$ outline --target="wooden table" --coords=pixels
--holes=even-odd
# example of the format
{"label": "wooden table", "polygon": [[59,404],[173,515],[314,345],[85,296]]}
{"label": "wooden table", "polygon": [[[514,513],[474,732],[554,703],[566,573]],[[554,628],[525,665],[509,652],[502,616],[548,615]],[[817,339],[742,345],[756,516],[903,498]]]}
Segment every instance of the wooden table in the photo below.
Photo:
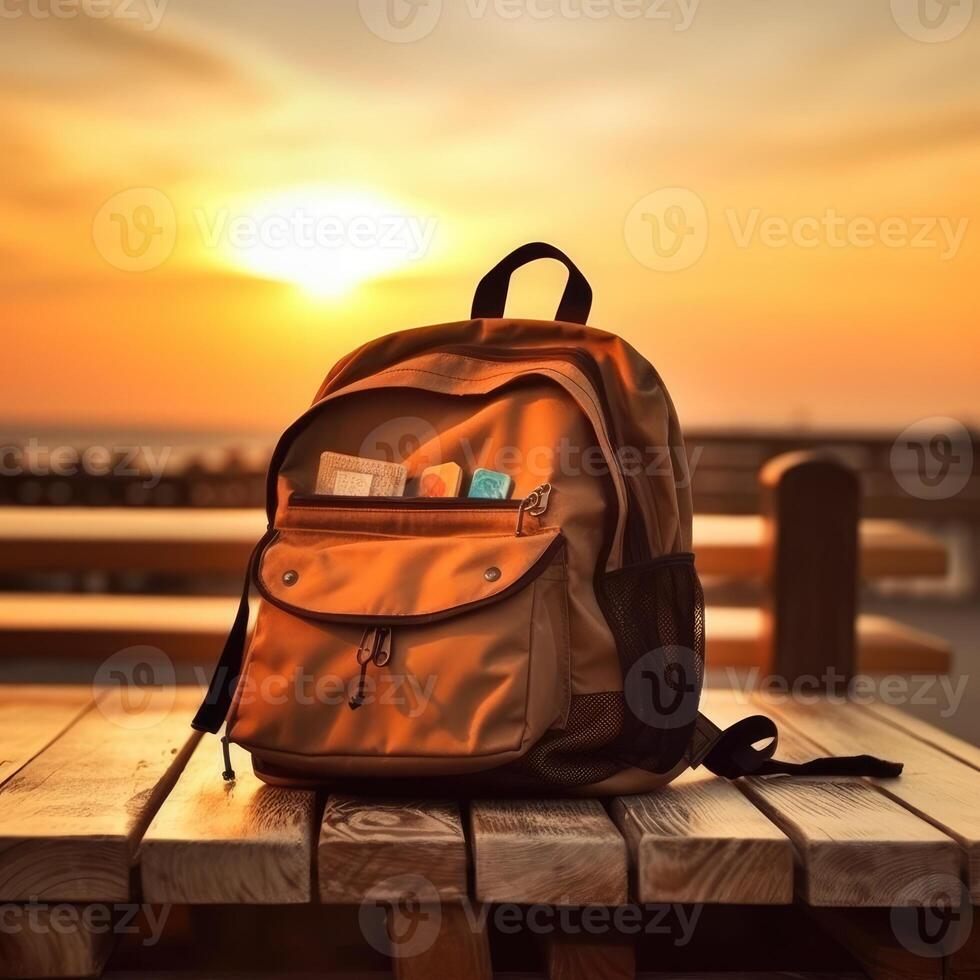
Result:
{"label": "wooden table", "polygon": [[[942,957],[915,955],[916,908],[938,905],[954,888],[980,904],[980,750],[882,705],[772,702],[758,694],[709,691],[706,710],[721,725],[761,709],[775,714],[784,731],[780,755],[790,759],[860,750],[905,762],[903,778],[884,782],[853,778],[752,778],[736,784],[691,771],[660,793],[603,801],[377,800],[266,787],[252,776],[240,751],[236,783],[221,782],[217,740],[188,730],[198,691],[108,689],[94,700],[89,689],[0,686],[0,977],[96,976],[108,965],[110,975],[131,977],[135,943],[101,927],[98,912],[109,907],[116,923],[129,902],[170,909],[170,932],[189,929],[176,972],[164,962],[166,944],[138,950],[144,972],[185,977],[211,976],[223,938],[248,955],[252,972],[268,957],[286,971],[320,943],[329,966],[378,940],[373,912],[385,915],[392,936],[406,938],[392,964],[398,978],[491,977],[487,914],[498,938],[508,935],[501,916],[527,933],[537,908],[542,969],[554,978],[632,977],[638,947],[643,968],[650,968],[647,936],[637,944],[631,914],[647,929],[665,909],[684,923],[698,910],[689,947],[660,945],[654,957],[674,956],[671,976],[693,974],[723,947],[727,970],[752,976],[769,949],[819,958],[832,946],[859,975],[967,979],[980,971],[979,930],[964,932]],[[600,926],[579,935],[555,909],[573,910],[576,924],[593,914]],[[724,916],[737,916],[738,930],[717,931]],[[744,946],[757,951],[746,967],[735,959]],[[30,912],[31,929],[15,928]],[[223,974],[238,975],[222,958]]]}

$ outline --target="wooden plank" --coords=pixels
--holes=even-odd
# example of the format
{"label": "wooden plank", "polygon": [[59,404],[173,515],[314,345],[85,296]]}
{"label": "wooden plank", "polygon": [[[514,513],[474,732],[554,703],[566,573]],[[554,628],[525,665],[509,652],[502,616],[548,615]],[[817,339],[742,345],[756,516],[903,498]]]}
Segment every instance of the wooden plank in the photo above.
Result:
{"label": "wooden plank", "polygon": [[649,794],[614,799],[610,814],[629,845],[634,897],[641,903],[682,902],[748,904],[791,904],[793,897],[793,849],[789,839],[730,782],[703,770],[687,771],[666,787]]}
{"label": "wooden plank", "polygon": [[[796,849],[800,897],[812,906],[865,907],[917,906],[929,904],[941,883],[958,874],[962,854],[955,840],[915,815],[859,777],[779,777],[742,779],[738,787],[792,839]],[[718,726],[726,727],[757,711],[746,699],[725,691],[709,690],[705,698],[704,711]],[[790,762],[805,762],[823,754],[819,746],[791,730],[780,731],[778,758]]]}
{"label": "wooden plank", "polygon": [[980,770],[980,747],[967,742],[924,721],[894,706],[873,702],[866,705],[867,710],[896,727],[974,768]]}
{"label": "wooden plank", "polygon": [[943,980],[943,962],[941,957],[932,958],[915,955],[899,943],[891,926],[888,912],[880,909],[858,909],[846,910],[810,908],[809,914],[830,938],[844,946],[858,961],[870,980]]}
{"label": "wooden plank", "polygon": [[980,980],[980,920],[980,908],[971,908],[972,916],[971,929],[962,945],[953,951],[945,958],[944,965],[945,969],[944,980]]}
{"label": "wooden plank", "polygon": [[317,857],[320,901],[329,904],[357,904],[368,896],[378,901],[396,901],[402,897],[405,876],[422,878],[427,892],[441,900],[450,902],[462,900],[467,895],[467,853],[458,804],[440,801],[380,800],[333,795],[327,801],[320,830]]}
{"label": "wooden plank", "polygon": [[42,685],[16,685],[12,686],[0,686],[0,787],[4,783],[66,730],[72,723],[92,706],[91,688],[56,688],[50,689]]}
{"label": "wooden plank", "polygon": [[218,653],[235,617],[239,600],[227,597],[2,593],[0,597],[0,655],[23,657],[60,657],[104,659],[126,646],[147,645],[160,648],[175,660],[212,661]]}
{"label": "wooden plank", "polygon": [[244,765],[238,768],[236,781],[228,783],[221,778],[220,746],[215,738],[202,739],[176,784],[151,823],[139,847],[138,856],[144,899],[153,903],[196,904],[289,904],[309,902],[311,895],[315,795],[314,791],[287,789],[264,784]]}
{"label": "wooden plank", "polygon": [[173,689],[149,690],[146,705],[137,712],[119,689],[114,689],[35,759],[25,766],[0,789],[0,896],[7,901],[41,900],[87,902],[127,900],[130,892],[130,870],[136,846],[146,826],[176,780],[198,738],[188,727],[198,691],[176,698]]}
{"label": "wooden plank", "polygon": [[[113,948],[115,936],[111,929],[101,924],[96,929],[87,924],[87,910],[85,906],[54,905],[16,908],[8,904],[5,910],[3,926],[0,930],[0,979],[5,980],[21,980],[62,977],[98,977]],[[97,907],[97,914],[101,917],[108,911],[103,907]],[[93,917],[89,920],[93,924],[102,920]]]}
{"label": "wooden plank", "polygon": [[[928,577],[945,575],[948,567],[947,549],[941,539],[897,521],[874,519],[864,519],[859,524],[859,555],[861,576],[865,579],[888,577]],[[758,515],[695,514],[693,521],[693,539],[699,571],[703,575],[716,575],[741,578],[761,577],[770,563],[763,518]]]}
{"label": "wooden plank", "polygon": [[470,838],[474,853],[476,897],[481,901],[581,906],[624,904],[627,900],[627,844],[597,800],[558,800],[554,801],[477,801],[470,808]]}
{"label": "wooden plank", "polygon": [[[428,937],[420,932],[417,909],[408,910],[395,905],[389,912],[389,930],[392,946],[392,965],[396,980],[431,980],[435,978],[472,978],[476,980],[492,980],[492,970],[484,920],[470,914],[462,906],[450,903],[423,913],[437,916],[437,929]],[[406,937],[405,948],[400,947],[399,937]]]}
{"label": "wooden plank", "polygon": [[[51,571],[130,570],[192,575],[211,574],[237,574],[243,571],[252,547],[265,530],[266,518],[262,509],[0,507],[0,571]],[[862,573],[865,578],[945,575],[948,552],[940,539],[896,521],[864,520],[859,527]],[[703,575],[762,576],[767,564],[762,518],[755,515],[695,514],[693,536],[699,569]]]}
{"label": "wooden plank", "polygon": [[[951,652],[947,641],[883,617],[861,614],[857,622],[857,669],[861,673],[894,672],[939,674],[948,673],[951,661]],[[706,611],[706,660],[712,669],[747,666],[769,669],[771,664],[766,650],[764,613],[756,608],[709,606]]]}
{"label": "wooden plank", "polygon": [[262,509],[162,508],[1,507],[0,516],[0,571],[152,571],[161,573],[199,576],[203,574],[243,574],[250,552],[267,527]]}
{"label": "wooden plank", "polygon": [[625,937],[584,935],[566,936],[559,933],[553,933],[547,937],[544,945],[547,975],[550,980],[632,980],[636,976],[635,943]]}
{"label": "wooden plank", "polygon": [[752,698],[761,710],[772,714],[782,724],[811,740],[826,754],[849,755],[864,753],[904,763],[904,774],[899,778],[873,781],[885,794],[955,839],[963,850],[967,884],[974,902],[980,901],[980,793],[980,773],[916,737],[895,727],[857,704],[803,703],[756,694]]}

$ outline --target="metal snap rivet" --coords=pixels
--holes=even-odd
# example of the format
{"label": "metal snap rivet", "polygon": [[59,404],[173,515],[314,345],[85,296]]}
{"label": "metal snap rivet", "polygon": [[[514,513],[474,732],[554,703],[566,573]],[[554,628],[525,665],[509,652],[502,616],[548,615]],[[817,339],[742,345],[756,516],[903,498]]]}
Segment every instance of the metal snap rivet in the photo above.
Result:
{"label": "metal snap rivet", "polygon": [[485,581],[494,582],[500,579],[502,573],[499,567],[495,566],[492,566],[487,568],[484,574]]}
{"label": "metal snap rivet", "polygon": [[294,570],[289,570],[283,573],[282,580],[286,586],[292,586],[298,581],[299,577],[298,573]]}

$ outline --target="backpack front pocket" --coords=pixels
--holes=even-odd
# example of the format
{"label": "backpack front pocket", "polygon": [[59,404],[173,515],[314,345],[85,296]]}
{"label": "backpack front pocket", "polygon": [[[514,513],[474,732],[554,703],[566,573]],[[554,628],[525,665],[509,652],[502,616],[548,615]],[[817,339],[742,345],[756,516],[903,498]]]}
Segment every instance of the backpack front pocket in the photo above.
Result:
{"label": "backpack front pocket", "polygon": [[314,498],[291,505],[287,521],[265,547],[256,565],[256,584],[262,598],[229,726],[229,738],[268,762],[310,775],[424,775],[459,773],[493,767],[519,756],[548,729],[562,724],[570,700],[564,540],[559,528],[541,527],[533,516],[522,520],[518,534],[515,502],[361,498]]}

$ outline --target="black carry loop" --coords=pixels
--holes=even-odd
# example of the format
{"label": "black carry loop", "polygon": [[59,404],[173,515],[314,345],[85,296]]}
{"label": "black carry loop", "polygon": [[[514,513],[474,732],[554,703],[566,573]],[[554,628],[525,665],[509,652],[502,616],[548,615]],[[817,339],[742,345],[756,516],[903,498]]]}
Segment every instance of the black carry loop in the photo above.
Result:
{"label": "black carry loop", "polygon": [[[781,774],[823,776],[866,776],[880,778],[894,778],[902,773],[903,765],[867,755],[818,758],[805,763],[788,763],[773,758],[778,744],[778,728],[770,718],[760,715],[750,716],[723,730],[699,712],[691,750],[691,767],[696,768],[702,764],[715,775],[730,779],[753,775],[760,776]],[[767,739],[771,741],[762,748],[756,748],[756,743]]]}
{"label": "black carry loop", "polygon": [[554,320],[586,325],[590,313],[593,295],[591,287],[581,272],[568,256],[559,249],[546,243],[536,242],[519,247],[504,258],[485,275],[476,288],[471,313],[471,319],[493,319],[503,317],[510,279],[514,271],[525,265],[542,258],[550,258],[561,262],[568,269],[569,277]]}

